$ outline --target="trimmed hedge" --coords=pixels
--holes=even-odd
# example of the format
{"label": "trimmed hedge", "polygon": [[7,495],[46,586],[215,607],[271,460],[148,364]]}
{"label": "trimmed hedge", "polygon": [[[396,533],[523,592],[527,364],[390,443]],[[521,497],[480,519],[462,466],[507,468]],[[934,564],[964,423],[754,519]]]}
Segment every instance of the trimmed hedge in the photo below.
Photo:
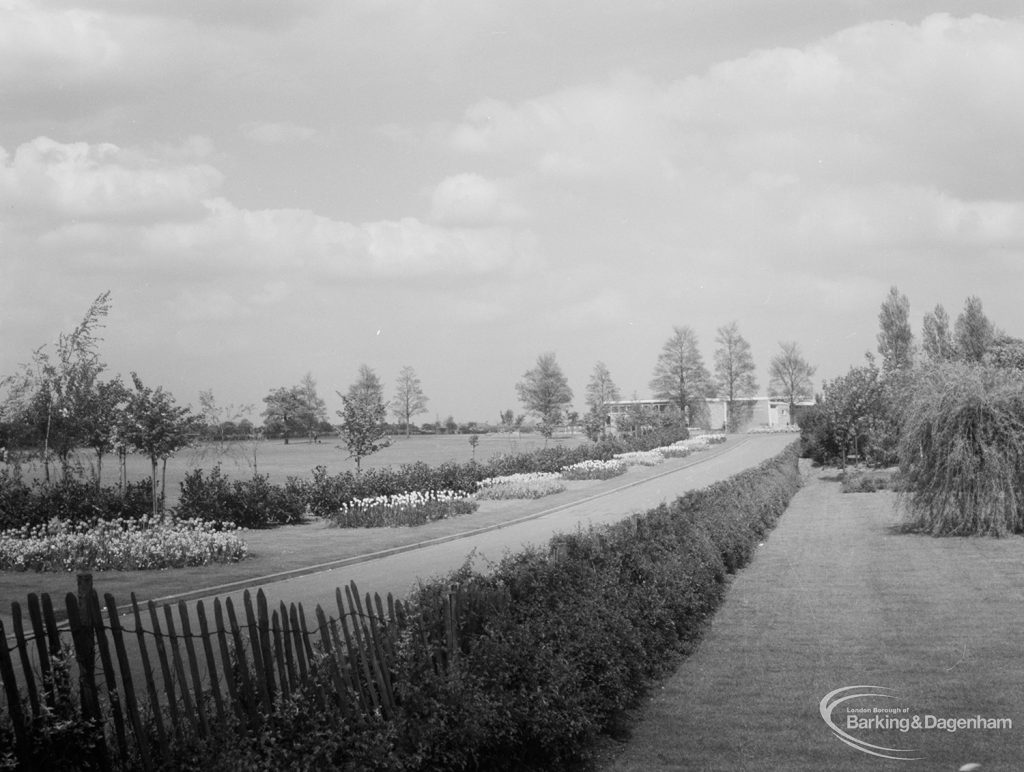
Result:
{"label": "trimmed hedge", "polygon": [[[692,648],[725,595],[728,574],[745,565],[800,485],[796,443],[780,455],[747,472],[610,527],[557,535],[546,549],[531,549],[508,556],[486,575],[467,567],[419,586],[407,603],[409,626],[399,640],[394,677],[398,712],[390,719],[353,716],[335,704],[319,710],[312,697],[295,697],[275,713],[259,737],[218,733],[213,740],[181,749],[179,768],[313,768],[396,770],[537,770],[580,768],[598,736],[620,724],[624,710],[636,704],[653,680],[669,673]],[[444,609],[451,584],[458,585],[457,620],[459,650],[446,669],[438,668],[432,654],[445,649]]]}

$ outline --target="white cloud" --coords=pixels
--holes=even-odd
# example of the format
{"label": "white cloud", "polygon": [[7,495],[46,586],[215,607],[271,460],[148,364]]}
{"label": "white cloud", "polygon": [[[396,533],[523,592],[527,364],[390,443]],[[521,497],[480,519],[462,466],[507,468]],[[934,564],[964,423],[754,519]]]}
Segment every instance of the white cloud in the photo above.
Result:
{"label": "white cloud", "polygon": [[61,143],[44,136],[18,146],[13,156],[0,149],[0,203],[23,216],[31,212],[44,218],[95,220],[117,220],[187,216],[199,212],[199,202],[214,193],[222,181],[221,172],[206,164],[180,164],[169,162],[111,144]]}
{"label": "white cloud", "polygon": [[25,86],[44,77],[56,80],[90,78],[114,71],[122,62],[124,50],[109,24],[109,19],[98,13],[75,8],[63,9],[47,9],[32,3],[8,0],[0,9],[0,82],[12,88]]}
{"label": "white cloud", "polygon": [[431,194],[431,217],[434,222],[445,225],[472,226],[515,223],[524,220],[526,216],[525,210],[515,202],[502,184],[473,173],[464,173],[448,177],[438,184]]}

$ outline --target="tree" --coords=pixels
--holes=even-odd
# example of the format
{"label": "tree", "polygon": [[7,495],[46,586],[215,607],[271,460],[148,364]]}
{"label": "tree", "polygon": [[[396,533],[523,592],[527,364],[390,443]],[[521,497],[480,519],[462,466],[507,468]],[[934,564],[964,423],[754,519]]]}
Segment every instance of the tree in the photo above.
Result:
{"label": "tree", "polygon": [[540,417],[540,432],[547,440],[551,437],[555,428],[560,422],[563,411],[572,402],[573,394],[566,378],[556,360],[555,354],[549,352],[539,356],[535,367],[523,374],[523,380],[515,385],[517,394],[527,411]]}
{"label": "tree", "polygon": [[324,401],[318,396],[315,381],[308,372],[298,385],[290,387],[279,387],[263,398],[266,407],[263,413],[268,433],[283,434],[285,444],[289,444],[290,437],[294,434],[305,435],[311,440],[314,432],[326,418],[326,409]]}
{"label": "tree", "polygon": [[740,398],[755,396],[758,387],[754,373],[756,368],[752,357],[750,345],[739,332],[737,323],[734,321],[717,329],[716,341],[719,345],[715,352],[714,367],[720,393],[724,395],[728,403],[729,431],[736,431],[749,420],[752,404],[740,402]]}
{"label": "tree", "polygon": [[595,441],[606,432],[607,422],[609,411],[608,403],[619,400],[621,396],[619,389],[612,379],[610,372],[604,362],[598,361],[595,365],[585,392],[585,400],[589,410],[584,418],[584,429],[589,439]]}
{"label": "tree", "polygon": [[357,475],[361,473],[361,463],[363,458],[374,453],[390,444],[386,437],[386,426],[387,406],[383,399],[383,388],[378,377],[366,364],[360,366],[358,378],[350,387],[346,395],[337,392],[343,403],[343,409],[336,414],[343,420],[339,430],[350,458],[355,460],[357,468]]}
{"label": "tree", "polygon": [[83,440],[83,428],[81,423],[98,377],[105,367],[98,354],[99,337],[97,333],[110,309],[109,291],[101,294],[95,299],[81,321],[70,334],[60,333],[53,356],[42,346],[34,352],[31,364],[25,365],[19,375],[5,378],[2,384],[9,391],[4,411],[27,429],[30,437],[40,442],[46,482],[50,480],[50,453],[58,456],[64,476],[68,474],[70,454]]}
{"label": "tree", "polygon": [[96,456],[96,468],[95,479],[97,491],[101,486],[103,456],[117,449],[119,442],[124,442],[120,437],[120,428],[123,424],[125,412],[131,395],[119,377],[111,381],[96,384],[89,397],[81,418],[82,438],[83,446],[91,448]]}
{"label": "tree", "polygon": [[817,369],[804,360],[797,342],[780,342],[781,352],[772,359],[769,367],[770,383],[769,389],[771,395],[786,398],[790,406],[790,416],[794,415],[794,405],[799,399],[810,396],[813,386],[811,379]]}
{"label": "tree", "polygon": [[326,421],[327,414],[325,401],[318,396],[316,384],[311,373],[307,372],[298,386],[302,410],[298,419],[303,423],[308,440],[312,441],[314,434],[318,432],[321,423]]}
{"label": "tree", "polygon": [[981,362],[984,355],[995,336],[993,325],[984,314],[981,300],[974,295],[966,299],[963,310],[956,320],[954,328],[955,345],[958,357],[963,361],[976,363]]}
{"label": "tree", "polygon": [[672,336],[664,344],[656,365],[650,387],[655,397],[659,399],[670,400],[676,407],[687,426],[706,423],[707,405],[705,400],[711,389],[711,377],[703,362],[698,346],[696,336],[691,328],[675,326]]}
{"label": "tree", "polygon": [[411,366],[404,366],[399,373],[396,385],[396,391],[392,411],[398,420],[404,424],[407,439],[410,435],[410,427],[411,419],[418,414],[425,413],[428,400],[422,389],[420,380]]}
{"label": "tree", "polygon": [[137,374],[133,372],[131,376],[135,391],[129,393],[122,428],[125,441],[134,448],[148,457],[151,463],[152,511],[154,516],[158,515],[163,497],[165,478],[164,474],[158,491],[157,474],[158,462],[163,461],[165,473],[167,459],[179,450],[187,446],[201,429],[201,419],[190,412],[189,408],[176,405],[173,396],[161,387],[154,389],[145,386]]}
{"label": "tree", "polygon": [[996,367],[1024,371],[1024,340],[1007,335],[1000,335],[989,346],[983,358],[983,362]]}
{"label": "tree", "polygon": [[851,453],[860,456],[867,456],[871,450],[870,446],[878,436],[878,426],[885,418],[885,394],[881,374],[870,356],[865,366],[851,368],[846,375],[837,378],[823,386],[823,399],[820,406],[827,418],[827,426],[832,435],[834,446],[838,451],[841,466],[845,471],[847,455]]}
{"label": "tree", "polygon": [[877,335],[878,351],[882,358],[883,370],[889,372],[908,369],[913,364],[913,335],[909,320],[910,305],[907,296],[900,294],[897,286],[892,286],[888,295],[883,302],[879,314],[879,331]]}
{"label": "tree", "polygon": [[950,321],[947,313],[941,304],[937,304],[933,312],[926,313],[923,320],[922,337],[922,347],[929,360],[934,363],[949,361],[953,359],[955,352],[950,327]]}

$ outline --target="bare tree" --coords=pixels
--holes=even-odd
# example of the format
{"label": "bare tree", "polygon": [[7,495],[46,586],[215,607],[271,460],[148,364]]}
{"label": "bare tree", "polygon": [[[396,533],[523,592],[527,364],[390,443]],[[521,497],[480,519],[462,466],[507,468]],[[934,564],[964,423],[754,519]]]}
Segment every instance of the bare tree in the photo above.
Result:
{"label": "bare tree", "polygon": [[741,403],[741,398],[754,396],[758,388],[754,373],[756,369],[752,356],[750,345],[740,333],[737,323],[733,321],[717,330],[716,340],[718,347],[715,352],[714,367],[720,393],[724,395],[728,404],[728,419],[730,431],[735,431],[749,420],[749,414],[752,409],[751,403]]}
{"label": "bare tree", "polygon": [[801,397],[810,397],[813,387],[811,379],[817,369],[804,360],[797,342],[780,342],[781,352],[773,358],[770,364],[770,393],[774,396],[784,397],[789,401],[791,421],[795,404]]}
{"label": "bare tree", "polygon": [[410,437],[410,426],[412,418],[419,414],[427,412],[426,406],[428,399],[423,392],[420,380],[411,366],[404,366],[398,376],[392,410],[397,419],[405,425],[406,437]]}

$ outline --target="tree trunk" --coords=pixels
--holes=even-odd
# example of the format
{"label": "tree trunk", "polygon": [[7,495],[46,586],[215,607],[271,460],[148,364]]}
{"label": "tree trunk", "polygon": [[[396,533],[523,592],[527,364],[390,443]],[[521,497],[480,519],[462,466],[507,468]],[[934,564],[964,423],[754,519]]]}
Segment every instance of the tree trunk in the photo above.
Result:
{"label": "tree trunk", "polygon": [[166,489],[165,485],[166,481],[166,472],[167,458],[162,459],[161,483],[160,506],[161,512],[164,508]]}
{"label": "tree trunk", "polygon": [[96,452],[97,457],[96,478],[96,487],[98,493],[101,490],[102,486],[102,454],[98,449]]}
{"label": "tree trunk", "polygon": [[152,514],[155,519],[159,515],[158,506],[157,468],[157,459],[155,456],[151,456],[151,482],[152,504]]}

